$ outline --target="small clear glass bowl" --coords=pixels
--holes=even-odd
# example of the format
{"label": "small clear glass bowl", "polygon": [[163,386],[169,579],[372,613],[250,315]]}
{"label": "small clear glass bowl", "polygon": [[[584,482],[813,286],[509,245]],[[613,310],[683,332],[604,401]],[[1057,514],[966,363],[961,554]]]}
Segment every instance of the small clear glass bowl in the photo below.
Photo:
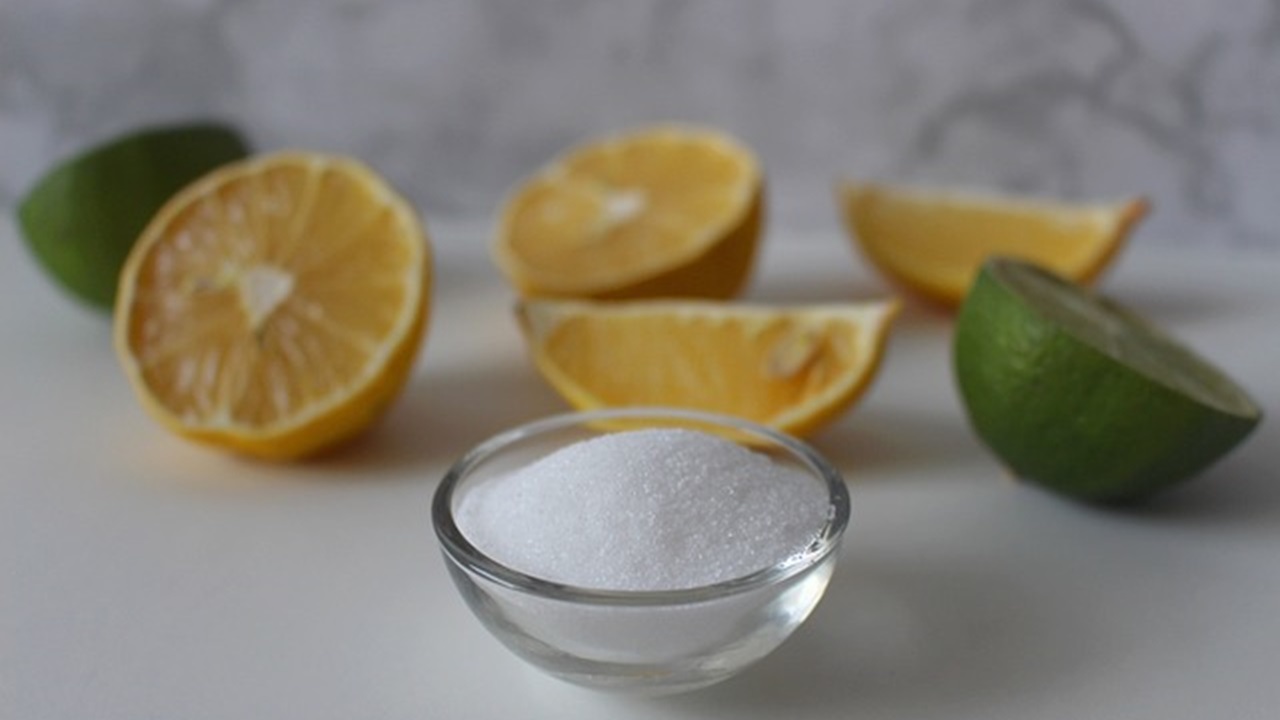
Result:
{"label": "small clear glass bowl", "polygon": [[[850,513],[849,497],[842,477],[825,459],[804,443],[759,425],[733,418],[683,410],[634,408],[573,413],[539,420],[499,434],[470,451],[448,471],[435,493],[432,510],[434,527],[450,574],[469,607],[488,629],[515,654],[556,678],[597,689],[645,694],[665,694],[694,689],[726,679],[771,652],[806,619],[827,588]],[[469,488],[524,466],[564,446],[608,432],[646,427],[681,427],[714,433],[736,440],[786,466],[794,467],[826,488],[829,501],[827,518],[811,545],[782,562],[736,579],[688,589],[653,591],[612,591],[569,586],[528,575],[488,557],[470,543],[455,524],[454,511]]]}

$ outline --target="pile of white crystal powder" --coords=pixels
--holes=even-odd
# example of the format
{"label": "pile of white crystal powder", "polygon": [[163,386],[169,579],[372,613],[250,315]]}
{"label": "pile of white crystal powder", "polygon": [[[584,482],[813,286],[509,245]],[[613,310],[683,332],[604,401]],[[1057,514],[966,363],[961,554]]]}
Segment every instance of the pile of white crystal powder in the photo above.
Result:
{"label": "pile of white crystal powder", "polygon": [[728,440],[704,432],[676,429],[649,429],[608,434],[566,446],[522,468],[480,484],[462,497],[456,511],[457,527],[474,546],[492,558],[523,573],[564,584],[604,590],[668,590],[699,586],[740,577],[778,563],[810,546],[828,517],[828,494],[825,485],[814,478]]}

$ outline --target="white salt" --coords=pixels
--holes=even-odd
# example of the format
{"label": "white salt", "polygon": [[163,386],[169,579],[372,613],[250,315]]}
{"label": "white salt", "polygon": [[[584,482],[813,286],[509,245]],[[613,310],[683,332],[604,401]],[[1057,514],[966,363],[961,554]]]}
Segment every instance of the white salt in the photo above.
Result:
{"label": "white salt", "polygon": [[528,575],[580,587],[615,590],[664,590],[686,588],[737,578],[779,563],[809,546],[829,515],[826,487],[811,476],[723,438],[695,430],[650,429],[609,434],[567,446],[513,472],[479,484],[461,498],[455,518],[459,528],[472,544],[494,559]]}

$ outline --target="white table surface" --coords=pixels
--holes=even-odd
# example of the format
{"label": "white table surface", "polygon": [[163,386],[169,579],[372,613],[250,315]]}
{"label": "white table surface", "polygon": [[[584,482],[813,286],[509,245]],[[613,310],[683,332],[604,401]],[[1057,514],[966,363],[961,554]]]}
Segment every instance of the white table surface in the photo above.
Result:
{"label": "white table surface", "polygon": [[[471,616],[447,578],[428,519],[430,498],[445,467],[474,443],[510,425],[565,409],[529,366],[509,312],[511,297],[482,253],[482,232],[440,229],[439,284],[427,349],[404,396],[377,431],[325,462],[283,467],[237,460],[166,435],[136,404],[111,352],[108,321],[67,301],[41,276],[7,221],[0,223],[0,398],[0,719],[357,718],[1110,718],[1168,720],[1275,718],[1280,709],[1280,340],[1280,256],[1131,248],[1104,281],[1107,290],[1213,358],[1250,390],[1271,416],[1243,446],[1205,475],[1137,513],[1083,508],[1009,481],[967,428],[949,375],[949,317],[911,304],[896,328],[881,375],[861,405],[812,441],[847,473],[855,511],[833,584],[809,622],[778,651],[738,677],[701,692],[650,701],[597,694],[542,676],[508,653]],[[839,236],[798,239],[771,235],[751,296],[776,301],[844,300],[887,292]]]}

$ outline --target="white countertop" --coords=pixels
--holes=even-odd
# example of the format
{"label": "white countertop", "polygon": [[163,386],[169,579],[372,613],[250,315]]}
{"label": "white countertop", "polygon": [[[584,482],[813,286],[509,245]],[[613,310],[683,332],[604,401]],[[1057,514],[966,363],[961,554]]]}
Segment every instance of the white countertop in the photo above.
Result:
{"label": "white countertop", "polygon": [[[738,677],[700,692],[657,700],[617,698],[563,684],[526,667],[486,633],[454,591],[437,550],[427,508],[443,469],[473,444],[510,425],[566,409],[527,364],[509,309],[511,297],[479,250],[442,252],[428,347],[405,394],[377,431],[325,462],[283,467],[236,460],[170,437],[142,413],[115,362],[107,320],[62,298],[25,255],[11,224],[0,223],[0,363],[0,717],[17,719],[264,718],[898,718],[1109,718],[1175,720],[1272,718],[1280,705],[1280,604],[1280,256],[1131,248],[1105,281],[1108,291],[1218,362],[1256,397],[1270,416],[1251,438],[1210,472],[1137,513],[1083,508],[1009,481],[965,424],[949,372],[949,317],[913,304],[900,319],[880,376],[863,403],[812,441],[847,474],[855,511],[833,584],[815,614],[781,649]],[[840,237],[794,240],[771,236],[752,297],[773,300],[843,300],[885,293]],[[436,233],[448,248],[483,239]]]}

